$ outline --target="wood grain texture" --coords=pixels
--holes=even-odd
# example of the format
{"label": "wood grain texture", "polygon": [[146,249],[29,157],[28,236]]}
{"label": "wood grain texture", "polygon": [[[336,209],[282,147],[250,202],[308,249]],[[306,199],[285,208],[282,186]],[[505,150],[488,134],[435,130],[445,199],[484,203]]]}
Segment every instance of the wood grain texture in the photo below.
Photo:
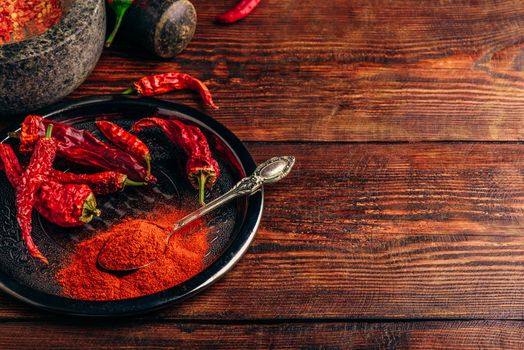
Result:
{"label": "wood grain texture", "polygon": [[255,324],[241,325],[186,323],[181,324],[165,323],[145,323],[137,322],[115,325],[111,322],[53,322],[37,325],[31,323],[5,322],[0,329],[0,347],[5,350],[26,348],[39,349],[70,350],[73,343],[76,349],[88,349],[92,350],[113,349],[278,349],[409,349],[518,349],[524,346],[522,335],[524,324],[519,322],[483,321],[453,322],[371,323],[339,322],[318,324],[303,323],[283,324]]}
{"label": "wood grain texture", "polygon": [[[40,312],[0,293],[0,348],[108,349],[123,347],[130,349],[178,347],[192,349],[222,348],[393,349],[521,348],[524,313],[524,132],[524,4],[517,0],[442,1],[426,0],[343,0],[323,1],[264,0],[251,16],[233,26],[214,25],[213,18],[235,1],[195,0],[200,21],[193,41],[184,53],[169,62],[152,57],[120,37],[113,49],[105,51],[95,71],[70,98],[98,94],[119,93],[140,76],[171,71],[185,71],[207,82],[221,110],[206,111],[237,134],[248,146],[258,162],[279,154],[297,155],[297,165],[290,177],[266,191],[265,215],[256,239],[241,262],[217,284],[188,301],[149,315],[117,321],[71,320]],[[163,96],[205,110],[194,93],[180,91]]]}
{"label": "wood grain texture", "polygon": [[[245,140],[256,141],[285,141],[294,140],[323,141],[370,141],[485,140],[508,141],[522,140],[524,120],[524,38],[522,32],[524,25],[524,5],[519,0],[445,1],[423,0],[395,1],[344,0],[322,1],[311,0],[297,1],[266,0],[252,15],[236,25],[220,26],[213,23],[213,17],[229,6],[229,2],[195,1],[199,16],[199,25],[193,41],[184,53],[171,61],[163,61],[150,57],[121,40],[116,49],[105,52],[96,70],[87,81],[73,96],[120,92],[142,75],[172,71],[184,71],[195,75],[208,83],[221,110],[209,112]],[[200,107],[196,95],[178,91],[164,97]]]}
{"label": "wood grain texture", "polygon": [[[523,144],[505,144],[422,143],[414,144],[325,144],[249,143],[248,147],[259,162],[274,154],[294,154],[297,158],[296,169],[290,176],[266,190],[266,207],[261,228],[248,253],[233,271],[203,294],[152,316],[164,319],[220,319],[224,320],[326,318],[358,319],[363,318],[464,318],[524,319],[524,252],[523,219],[524,169]],[[33,317],[26,307],[0,298],[0,317]]]}

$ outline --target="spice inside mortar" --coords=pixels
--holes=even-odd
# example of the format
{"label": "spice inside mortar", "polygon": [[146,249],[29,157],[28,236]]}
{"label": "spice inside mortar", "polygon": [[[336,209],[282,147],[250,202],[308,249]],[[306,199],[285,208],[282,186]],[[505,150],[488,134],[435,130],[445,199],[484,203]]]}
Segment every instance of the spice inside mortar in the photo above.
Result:
{"label": "spice inside mortar", "polygon": [[24,0],[2,0],[0,3],[0,45],[11,43],[19,42],[43,33],[56,24],[61,19],[63,12],[59,0],[34,0],[30,1]]}

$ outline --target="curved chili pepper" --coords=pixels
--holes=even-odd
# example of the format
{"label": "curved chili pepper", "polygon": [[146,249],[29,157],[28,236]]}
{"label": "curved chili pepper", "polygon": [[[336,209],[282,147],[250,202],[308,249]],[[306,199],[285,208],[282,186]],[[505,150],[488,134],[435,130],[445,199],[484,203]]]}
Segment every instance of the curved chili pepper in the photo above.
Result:
{"label": "curved chili pepper", "polygon": [[47,177],[49,173],[56,155],[56,143],[51,137],[52,125],[47,128],[45,137],[37,141],[34,152],[31,157],[30,162],[26,170],[22,175],[17,188],[16,202],[17,206],[17,220],[22,231],[22,238],[26,245],[30,254],[34,257],[39,259],[47,265],[48,261],[42,254],[34,243],[31,235],[32,227],[32,210],[36,201],[36,194]]}
{"label": "curved chili pepper", "polygon": [[151,157],[150,152],[146,144],[136,136],[128,132],[121,127],[111,122],[105,121],[96,121],[96,125],[103,135],[119,148],[135,157],[144,161],[146,165],[148,176],[151,172]]}
{"label": "curved chili pepper", "polygon": [[126,187],[133,186],[142,186],[147,183],[141,182],[136,182],[128,179],[127,175],[116,172],[112,172],[110,171],[92,174],[78,174],[67,172],[63,172],[52,169],[50,173],[50,178],[55,181],[62,184],[84,184],[89,186],[95,194],[104,195],[121,191]]}
{"label": "curved chili pepper", "polygon": [[216,21],[227,24],[233,23],[238,21],[244,18],[250,14],[259,4],[261,0],[240,0],[234,7],[222,14],[216,17]]}
{"label": "curved chili pepper", "polygon": [[116,18],[116,22],[113,30],[106,41],[105,44],[106,47],[110,47],[122,23],[123,18],[125,14],[133,3],[133,0],[107,0],[108,6],[114,11]]}
{"label": "curved chili pepper", "polygon": [[30,115],[23,122],[20,134],[20,152],[26,154],[33,150],[35,142],[45,133],[45,129],[50,123],[54,125],[53,136],[57,143],[57,152],[58,156],[78,164],[94,167],[110,171],[116,171],[127,175],[131,179],[135,181],[140,181],[155,182],[156,180],[152,174],[148,176],[146,167],[139,163],[133,156],[114,147],[108,145],[99,140],[86,130],[79,130],[59,122],[52,122],[45,119],[40,116]]}
{"label": "curved chili pepper", "polygon": [[209,145],[205,136],[198,127],[187,125],[177,120],[151,117],[153,118],[144,118],[135,123],[132,128],[132,132],[139,132],[148,127],[160,127],[169,139],[176,145],[182,149],[188,158],[186,166],[186,174],[191,184],[200,191],[199,199],[201,204],[204,205],[204,187],[211,188],[216,181],[220,174],[218,163],[212,156]]}
{"label": "curved chili pepper", "polygon": [[123,92],[123,94],[129,94],[135,91],[144,96],[153,96],[162,94],[176,90],[189,89],[199,92],[201,97],[205,104],[212,108],[216,109],[220,108],[214,104],[211,93],[204,83],[188,74],[176,72],[172,72],[170,73],[158,74],[144,77],[134,83],[133,87]]}
{"label": "curved chili pepper", "polygon": [[[93,192],[87,185],[79,184],[60,184],[54,181],[46,181],[40,188],[36,196],[35,208],[41,215],[49,221],[63,227],[73,227],[80,226],[91,221],[94,216],[99,216],[101,211],[97,209],[97,204]],[[12,186],[16,189],[19,185],[23,170],[11,146],[7,144],[0,144],[0,170],[4,170],[8,179]]]}

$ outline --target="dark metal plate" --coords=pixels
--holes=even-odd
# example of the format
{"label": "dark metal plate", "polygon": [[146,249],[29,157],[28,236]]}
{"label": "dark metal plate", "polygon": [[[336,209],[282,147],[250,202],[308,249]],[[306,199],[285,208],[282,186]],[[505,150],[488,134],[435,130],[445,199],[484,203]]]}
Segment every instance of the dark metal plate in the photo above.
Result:
{"label": "dark metal plate", "polygon": [[[130,188],[121,193],[97,198],[104,215],[81,228],[67,229],[57,227],[34,213],[33,234],[35,241],[51,263],[47,268],[28,255],[20,236],[20,230],[15,218],[14,191],[3,173],[0,174],[0,216],[2,224],[0,228],[0,287],[8,293],[19,299],[38,307],[61,313],[90,316],[114,316],[140,313],[154,310],[184,299],[204,289],[225,274],[240,258],[247,249],[256,232],[263,211],[263,193],[240,199],[208,216],[210,250],[206,257],[204,270],[184,283],[156,294],[132,299],[113,301],[86,301],[71,299],[64,296],[54,277],[56,272],[67,259],[75,245],[125,217],[145,212],[160,204],[180,204],[184,198],[197,196],[185,178],[183,159],[180,153],[158,129],[152,129],[139,134],[151,149],[154,162],[153,172],[159,180],[156,185],[141,189]],[[256,164],[242,143],[226,128],[205,114],[186,106],[150,98],[137,98],[122,96],[97,96],[65,102],[44,110],[39,113],[50,119],[70,124],[76,127],[89,130],[102,139],[94,124],[96,118],[110,119],[121,126],[128,127],[137,119],[155,114],[177,117],[181,120],[198,125],[205,133],[221,169],[221,176],[211,191],[205,195],[207,200],[217,197],[232,187],[238,180],[254,171]],[[7,137],[8,129],[0,133],[0,139],[17,147],[17,141]],[[71,165],[59,162],[55,166],[67,170]]]}

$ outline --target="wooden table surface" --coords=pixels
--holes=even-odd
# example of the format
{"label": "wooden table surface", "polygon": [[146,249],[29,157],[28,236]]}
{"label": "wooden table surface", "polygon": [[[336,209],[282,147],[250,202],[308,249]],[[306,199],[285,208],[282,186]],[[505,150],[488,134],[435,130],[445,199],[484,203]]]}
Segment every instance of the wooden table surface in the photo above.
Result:
{"label": "wooden table surface", "polygon": [[[239,264],[218,283],[185,303],[151,314],[119,320],[95,321],[65,318],[33,309],[5,295],[0,296],[0,348],[111,349],[121,346],[131,349],[180,347],[184,349],[277,348],[337,349],[348,348],[524,348],[524,92],[524,2],[517,0],[266,0],[243,22],[229,26],[213,25],[213,17],[235,1],[195,0],[200,22],[193,41],[184,53],[170,61],[155,59],[121,40],[114,49],[105,51],[95,71],[71,97],[120,92],[135,79],[151,73],[182,71],[196,75],[208,84],[221,108],[207,112],[238,135],[259,162],[273,155],[292,154],[298,158],[293,174],[267,191],[264,218],[254,243]],[[176,91],[164,97],[204,109],[194,94]]]}

